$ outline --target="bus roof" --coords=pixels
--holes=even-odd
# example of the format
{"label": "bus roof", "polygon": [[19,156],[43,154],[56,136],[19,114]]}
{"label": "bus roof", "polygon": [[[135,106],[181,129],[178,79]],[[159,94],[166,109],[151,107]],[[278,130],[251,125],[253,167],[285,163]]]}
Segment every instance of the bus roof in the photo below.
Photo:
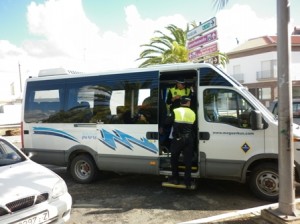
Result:
{"label": "bus roof", "polygon": [[214,66],[208,63],[175,63],[173,64],[166,64],[150,66],[146,68],[131,68],[120,70],[112,70],[96,72],[87,73],[79,72],[71,70],[68,70],[64,68],[60,68],[44,69],[39,71],[38,77],[30,77],[29,80],[32,81],[41,80],[56,79],[60,79],[78,77],[85,77],[99,75],[107,75],[116,74],[144,72],[151,71],[157,71],[161,72],[176,71],[192,69],[195,69],[203,67],[214,67]]}
{"label": "bus roof", "polygon": [[53,68],[49,69],[44,69],[39,71],[38,77],[52,76],[61,75],[67,75],[78,74],[82,74],[84,73],[72,70],[68,70],[64,68]]}

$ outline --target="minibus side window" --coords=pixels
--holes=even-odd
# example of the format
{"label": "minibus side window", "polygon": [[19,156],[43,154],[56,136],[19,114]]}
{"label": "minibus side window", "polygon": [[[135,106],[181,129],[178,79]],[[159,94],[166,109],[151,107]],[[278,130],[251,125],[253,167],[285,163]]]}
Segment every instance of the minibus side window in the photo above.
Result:
{"label": "minibus side window", "polygon": [[83,83],[82,82],[78,83],[72,83],[67,85],[66,90],[66,102],[64,110],[60,115],[55,118],[56,122],[61,123],[89,123],[91,122],[93,107],[94,109],[94,103],[95,87],[88,82]]}
{"label": "minibus side window", "polygon": [[113,124],[158,124],[158,71],[147,72],[123,74],[97,75],[89,77],[76,77],[76,78],[39,81],[28,83],[28,90],[26,91],[25,122],[56,123],[90,123]]}
{"label": "minibus side window", "polygon": [[25,122],[32,123],[41,123],[48,122],[49,118],[61,112],[63,106],[64,90],[62,85],[57,85],[49,83],[47,85],[39,84],[35,84],[29,85],[28,89],[26,93],[25,116]]}

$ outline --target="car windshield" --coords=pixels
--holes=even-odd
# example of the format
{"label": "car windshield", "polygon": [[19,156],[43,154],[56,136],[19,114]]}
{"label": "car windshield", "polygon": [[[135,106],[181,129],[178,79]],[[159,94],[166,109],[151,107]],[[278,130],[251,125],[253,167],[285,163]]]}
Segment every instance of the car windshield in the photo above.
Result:
{"label": "car windshield", "polygon": [[26,160],[26,158],[19,152],[17,148],[10,143],[3,139],[0,139],[0,166],[4,166],[13,164]]}

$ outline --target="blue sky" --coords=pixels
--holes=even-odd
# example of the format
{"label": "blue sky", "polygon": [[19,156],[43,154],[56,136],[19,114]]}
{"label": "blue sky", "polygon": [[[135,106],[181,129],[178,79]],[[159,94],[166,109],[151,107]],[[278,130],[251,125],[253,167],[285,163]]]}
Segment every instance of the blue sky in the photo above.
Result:
{"label": "blue sky", "polygon": [[[113,70],[131,67],[137,67],[140,62],[136,61],[141,51],[140,45],[148,42],[156,30],[164,31],[164,27],[170,24],[174,24],[185,29],[187,23],[194,21],[200,23],[216,16],[217,20],[220,51],[227,52],[237,46],[236,38],[242,43],[248,39],[260,36],[276,34],[276,0],[230,0],[227,6],[222,10],[217,12],[213,7],[213,0],[115,0],[111,1],[97,0],[0,0],[0,75],[2,81],[0,85],[0,95],[6,97],[9,88],[14,82],[16,90],[19,82],[18,64],[21,65],[22,84],[28,76],[35,76],[39,69],[58,67],[87,71],[102,70]],[[300,0],[290,0],[291,8],[291,30],[295,25],[300,26]]]}
{"label": "blue sky", "polygon": [[[168,15],[181,14],[189,21],[202,22],[216,15],[216,11],[213,7],[213,0],[188,0],[184,1],[180,0],[168,0],[164,1],[160,0],[121,0],[107,1],[83,0],[82,2],[83,8],[88,18],[103,30],[111,30],[117,32],[122,32],[125,28],[126,25],[124,8],[129,5],[135,5],[143,17],[146,18],[155,19],[159,17]],[[30,34],[27,23],[27,7],[32,1],[42,5],[46,0],[0,0],[0,13],[1,17],[0,24],[1,29],[0,34],[0,39],[6,39],[16,44],[21,44],[24,39],[29,38],[38,38],[35,36]],[[276,0],[251,0],[229,0],[228,4],[225,9],[229,8],[236,4],[249,5],[255,12],[258,17],[265,18],[276,16]],[[291,16],[300,26],[300,13],[296,13],[300,11],[300,2],[296,0],[290,0],[291,6]]]}

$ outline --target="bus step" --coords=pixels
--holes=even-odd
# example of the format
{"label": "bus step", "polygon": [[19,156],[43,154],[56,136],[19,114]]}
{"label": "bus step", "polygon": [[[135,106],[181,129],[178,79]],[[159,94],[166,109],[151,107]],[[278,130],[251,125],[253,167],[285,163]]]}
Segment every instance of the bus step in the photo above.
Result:
{"label": "bus step", "polygon": [[[198,169],[198,167],[196,166],[192,166],[192,171],[197,171]],[[177,167],[181,170],[185,170],[185,166],[178,165],[180,166]]]}
{"label": "bus step", "polygon": [[175,188],[184,189],[194,190],[196,189],[196,185],[193,181],[190,187],[188,189],[187,186],[183,183],[179,183],[178,185],[170,183],[171,182],[162,182],[162,186],[165,187]]}

